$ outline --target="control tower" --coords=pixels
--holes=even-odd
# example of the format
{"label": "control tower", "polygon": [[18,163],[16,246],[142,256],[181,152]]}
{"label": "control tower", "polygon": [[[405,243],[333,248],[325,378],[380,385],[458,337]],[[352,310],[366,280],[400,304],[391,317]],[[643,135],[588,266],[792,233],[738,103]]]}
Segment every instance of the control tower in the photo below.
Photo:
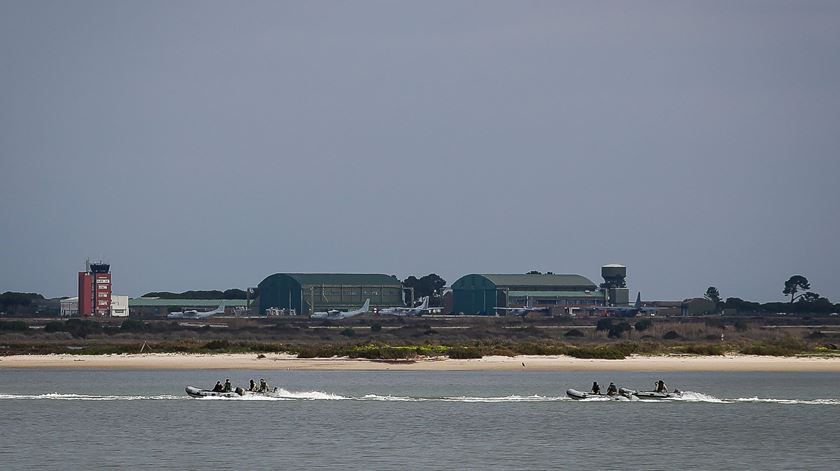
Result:
{"label": "control tower", "polygon": [[112,282],[109,264],[100,262],[90,263],[88,260],[85,272],[79,272],[78,277],[79,283],[78,287],[79,291],[79,314],[83,316],[109,316],[110,314],[112,291]]}
{"label": "control tower", "polygon": [[618,264],[609,264],[602,266],[601,271],[604,282],[600,286],[601,290],[605,293],[609,305],[614,306],[625,306],[629,304],[629,291],[626,286],[626,280],[627,270],[626,266]]}

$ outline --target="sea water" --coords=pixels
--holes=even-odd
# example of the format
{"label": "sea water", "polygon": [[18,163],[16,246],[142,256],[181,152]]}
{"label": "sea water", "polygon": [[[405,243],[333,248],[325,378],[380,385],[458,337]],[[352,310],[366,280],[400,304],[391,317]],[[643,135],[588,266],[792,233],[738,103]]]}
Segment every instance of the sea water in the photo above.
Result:
{"label": "sea water", "polygon": [[[519,372],[350,372],[203,370],[173,371],[47,370],[0,370],[0,469],[13,469],[483,469],[840,469],[840,382],[836,373],[727,373]],[[624,402],[597,400],[574,401],[564,396],[567,388],[587,390],[593,381],[636,389],[651,389],[658,378],[686,392],[681,400]],[[281,393],[279,398],[192,399],[183,392],[186,385],[208,388],[229,377],[234,385],[248,385],[248,380],[264,378]]]}

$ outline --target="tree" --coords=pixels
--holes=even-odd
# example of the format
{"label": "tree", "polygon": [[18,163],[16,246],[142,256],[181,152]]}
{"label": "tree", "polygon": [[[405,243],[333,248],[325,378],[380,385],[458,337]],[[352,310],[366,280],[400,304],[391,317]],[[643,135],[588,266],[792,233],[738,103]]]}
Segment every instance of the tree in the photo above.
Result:
{"label": "tree", "polygon": [[707,288],[704,297],[707,299],[715,303],[716,307],[720,303],[720,299],[721,300],[719,291],[715,286],[711,286]]}
{"label": "tree", "polygon": [[797,295],[796,293],[800,291],[810,290],[810,285],[808,281],[804,276],[799,275],[795,275],[785,282],[783,294],[791,296],[790,303],[792,304],[798,298],[804,295],[805,293]]}
{"label": "tree", "polygon": [[0,312],[4,312],[7,314],[19,314],[33,312],[35,308],[34,303],[44,299],[43,295],[36,293],[8,292],[9,291],[0,294]]}
{"label": "tree", "polygon": [[799,300],[797,301],[798,303],[809,304],[816,302],[817,300],[821,298],[817,293],[811,292],[810,291],[802,294]]}
{"label": "tree", "polygon": [[535,270],[532,270],[526,273],[527,274],[543,274],[539,271]]}
{"label": "tree", "polygon": [[612,328],[613,324],[613,320],[610,318],[606,318],[606,317],[598,320],[596,324],[596,331],[608,331]]}
{"label": "tree", "polygon": [[442,290],[446,284],[445,280],[436,274],[430,274],[418,279],[414,276],[410,276],[403,281],[404,287],[414,289],[415,298],[430,296],[430,306],[440,306],[440,297],[442,294]]}

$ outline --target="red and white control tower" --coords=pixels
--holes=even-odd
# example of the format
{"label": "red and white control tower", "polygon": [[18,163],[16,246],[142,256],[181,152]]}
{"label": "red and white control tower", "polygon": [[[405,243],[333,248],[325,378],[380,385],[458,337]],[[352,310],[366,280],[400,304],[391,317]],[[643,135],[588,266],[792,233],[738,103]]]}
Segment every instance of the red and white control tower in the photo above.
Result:
{"label": "red and white control tower", "polygon": [[78,277],[79,282],[78,287],[79,291],[78,298],[79,315],[84,316],[110,316],[112,288],[112,283],[109,264],[103,263],[94,263],[86,262],[86,272],[79,272]]}

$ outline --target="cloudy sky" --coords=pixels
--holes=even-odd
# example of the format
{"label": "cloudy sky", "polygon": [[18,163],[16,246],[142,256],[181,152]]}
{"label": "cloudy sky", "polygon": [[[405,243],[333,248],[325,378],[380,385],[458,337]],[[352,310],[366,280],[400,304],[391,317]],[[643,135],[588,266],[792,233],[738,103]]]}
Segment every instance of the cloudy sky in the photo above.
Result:
{"label": "cloudy sky", "polygon": [[77,274],[87,257],[110,261],[118,294],[253,286],[274,272],[377,272],[404,276],[437,272],[450,283],[463,274],[544,271],[582,274],[599,283],[602,263],[628,264],[628,286],[648,299],[683,299],[716,285],[723,295],[763,301],[782,300],[783,282],[793,273],[807,276],[814,290],[840,303],[840,5],[833,1],[561,2],[430,1],[418,2],[0,1],[0,218],[0,291],[34,291],[50,296],[74,295]]}

